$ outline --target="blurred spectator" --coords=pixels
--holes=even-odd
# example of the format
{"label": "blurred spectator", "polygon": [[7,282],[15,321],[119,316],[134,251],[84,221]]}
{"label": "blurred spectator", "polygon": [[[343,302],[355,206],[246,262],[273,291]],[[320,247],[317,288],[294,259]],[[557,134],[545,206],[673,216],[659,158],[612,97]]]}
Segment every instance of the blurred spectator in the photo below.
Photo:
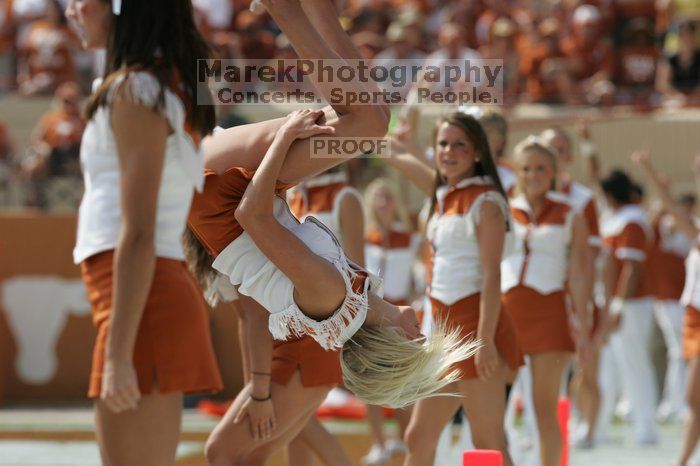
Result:
{"label": "blurred spectator", "polygon": [[370,31],[357,32],[351,36],[351,40],[359,52],[361,57],[368,60],[374,59],[385,47],[385,41],[383,36]]}
{"label": "blurred spectator", "polygon": [[85,125],[80,110],[80,93],[77,83],[71,82],[60,85],[55,93],[56,110],[51,110],[42,116],[31,137],[29,154],[22,164],[25,177],[29,180],[28,205],[52,211],[61,210],[73,210],[78,206],[82,191],[82,180],[79,155],[81,140]]}
{"label": "blurred spectator", "polygon": [[479,52],[484,59],[499,59],[503,60],[504,69],[503,73],[503,91],[505,102],[508,106],[516,103],[520,90],[519,67],[520,58],[516,48],[516,39],[517,27],[515,23],[506,17],[501,17],[492,23],[488,44],[480,48]]}
{"label": "blurred spectator", "polygon": [[[407,28],[402,24],[398,22],[392,23],[387,31],[386,36],[389,46],[374,57],[374,65],[384,67],[389,70],[393,67],[400,66],[409,71],[411,67],[420,65],[424,56],[423,52],[415,48],[410,42]],[[404,98],[410,90],[412,82],[411,76],[407,72],[405,81],[403,83],[393,82],[390,80],[384,83],[379,83],[380,88],[384,89],[390,92],[399,91]]]}
{"label": "blurred spectator", "polygon": [[14,181],[17,170],[13,145],[4,123],[0,120],[0,207],[5,207],[9,206],[11,202],[12,182]]}
{"label": "blurred spectator", "polygon": [[276,33],[267,22],[269,18],[266,14],[254,13],[247,10],[243,10],[237,14],[234,23],[234,29],[239,32],[240,42],[239,46],[244,58],[253,59],[269,59],[273,57],[275,52],[275,43]]}
{"label": "blurred spectator", "polygon": [[477,59],[481,58],[477,51],[467,46],[466,33],[464,27],[456,23],[449,23],[444,25],[438,34],[438,46],[440,47],[427,57],[428,64],[438,65],[446,60],[462,60]]}
{"label": "blurred spectator", "polygon": [[591,5],[583,5],[576,8],[572,17],[572,34],[562,40],[562,50],[568,60],[567,66],[573,82],[575,83],[572,96],[565,96],[571,103],[586,102],[591,104],[606,103],[611,103],[614,96],[614,87],[611,81],[614,74],[615,64],[614,52],[609,42],[602,33],[602,17],[598,8]]}
{"label": "blurred spectator", "polygon": [[513,10],[512,9],[514,1],[508,0],[483,0],[485,8],[483,12],[479,17],[476,24],[476,32],[477,42],[479,47],[487,45],[489,43],[492,26],[497,19],[502,18],[512,19]]}
{"label": "blurred spectator", "polygon": [[0,0],[0,92],[9,90],[14,87],[15,83],[14,56],[13,57],[14,48],[16,25],[13,17],[12,0]]}
{"label": "blurred spectator", "polygon": [[232,0],[193,0],[192,4],[195,11],[195,15],[199,18],[200,24],[204,24],[201,30],[222,31],[230,29],[233,13],[233,4]]}
{"label": "blurred spectator", "polygon": [[75,69],[72,53],[79,49],[79,39],[68,26],[60,3],[56,0],[47,0],[43,18],[34,22],[18,37],[19,63],[19,72],[18,79],[21,92],[26,95],[41,93],[51,93],[62,83],[75,80]]}
{"label": "blurred spectator", "polygon": [[520,50],[520,72],[525,78],[525,100],[530,102],[545,103],[562,103],[571,98],[574,92],[564,53],[561,48],[559,37],[561,30],[561,23],[556,19],[551,17],[542,21],[539,25],[535,36],[531,36],[525,39]]}
{"label": "blurred spectator", "polygon": [[372,32],[381,35],[383,35],[389,24],[390,20],[384,7],[379,5],[371,5],[354,12],[350,18],[351,22],[350,32],[353,34],[361,32]]}
{"label": "blurred spectator", "polygon": [[618,102],[623,103],[641,104],[648,103],[654,89],[654,84],[656,77],[656,65],[658,61],[659,55],[654,38],[654,27],[652,21],[643,17],[637,17],[629,22],[624,32],[622,45],[619,51],[618,69],[616,75],[616,83],[618,90]]}
{"label": "blurred spectator", "polygon": [[659,73],[657,81],[658,90],[662,93],[665,98],[684,104],[700,104],[700,50],[695,46],[694,39],[696,27],[692,21],[684,21],[679,27],[679,51],[662,62],[659,67]]}

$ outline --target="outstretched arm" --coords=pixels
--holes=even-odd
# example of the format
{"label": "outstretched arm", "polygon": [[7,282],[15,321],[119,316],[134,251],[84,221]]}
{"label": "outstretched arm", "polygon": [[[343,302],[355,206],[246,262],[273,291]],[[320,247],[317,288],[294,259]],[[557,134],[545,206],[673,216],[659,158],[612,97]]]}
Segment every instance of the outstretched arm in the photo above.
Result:
{"label": "outstretched arm", "polygon": [[653,167],[649,155],[649,150],[646,148],[634,152],[631,157],[632,161],[642,168],[656,189],[665,210],[671,214],[679,228],[688,238],[693,243],[697,237],[698,230],[689,218],[683,214],[674,201],[668,186],[660,172]]}
{"label": "outstretched arm", "polygon": [[587,263],[590,250],[588,243],[588,228],[582,216],[578,214],[574,217],[573,226],[573,232],[571,244],[571,257],[568,284],[578,325],[576,339],[577,349],[580,356],[586,356],[591,324],[588,311],[588,305],[592,292],[593,283],[588,273]]}
{"label": "outstretched arm", "polygon": [[311,318],[320,319],[327,318],[342,302],[345,296],[345,283],[333,264],[315,254],[297,237],[277,221],[273,214],[273,202],[276,192],[277,179],[287,153],[294,140],[316,134],[332,132],[332,128],[315,124],[321,111],[301,110],[291,114],[286,122],[277,133],[270,147],[247,188],[235,213],[236,218],[264,255],[293,282],[295,290],[295,299],[300,308]]}
{"label": "outstretched arm", "polygon": [[390,157],[386,159],[386,163],[399,171],[419,189],[431,197],[435,187],[436,170],[423,155],[419,152],[419,148],[410,142],[411,127],[405,122],[388,138],[390,149]]}

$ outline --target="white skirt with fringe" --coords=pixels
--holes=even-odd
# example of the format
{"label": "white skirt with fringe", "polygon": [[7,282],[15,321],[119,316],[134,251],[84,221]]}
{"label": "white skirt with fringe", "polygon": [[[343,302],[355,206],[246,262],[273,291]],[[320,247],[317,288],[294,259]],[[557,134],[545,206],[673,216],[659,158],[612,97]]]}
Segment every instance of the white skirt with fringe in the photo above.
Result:
{"label": "white skirt with fringe", "polygon": [[342,305],[327,319],[320,321],[308,318],[294,302],[293,295],[294,287],[292,281],[263,254],[249,235],[245,232],[228,245],[217,257],[213,264],[214,269],[230,278],[231,284],[238,287],[238,292],[252,298],[270,312],[269,329],[274,339],[283,340],[296,336],[311,335],[326,351],[339,348],[356,333],[365,321],[368,305],[368,292],[371,287],[375,293],[381,285],[375,276],[368,275],[360,292],[353,290],[353,283],[358,274],[359,269],[347,259],[337,239],[324,225],[313,217],[308,217],[302,224],[292,215],[285,201],[280,198],[274,198],[274,214],[278,221],[303,241],[312,252],[333,264],[342,275],[346,286],[346,296]]}

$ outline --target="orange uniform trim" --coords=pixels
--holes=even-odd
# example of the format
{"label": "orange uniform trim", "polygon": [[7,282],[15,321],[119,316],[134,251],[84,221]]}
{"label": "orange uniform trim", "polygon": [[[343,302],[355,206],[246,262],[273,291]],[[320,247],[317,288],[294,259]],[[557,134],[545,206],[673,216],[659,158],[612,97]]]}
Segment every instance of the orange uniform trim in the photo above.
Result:
{"label": "orange uniform trim", "polygon": [[272,357],[272,382],[285,386],[289,383],[295,371],[299,370],[303,387],[334,386],[342,384],[342,374],[340,366],[340,351],[325,351],[310,335],[285,341],[276,341]]}
{"label": "orange uniform trim", "polygon": [[692,306],[688,306],[684,317],[683,326],[683,349],[684,357],[688,359],[694,358],[700,356],[700,311]]}
{"label": "orange uniform trim", "polygon": [[[205,169],[205,179],[202,193],[195,192],[188,218],[188,225],[198,239],[214,258],[233,241],[243,233],[243,229],[235,218],[235,212],[249,183],[253,179],[254,172],[240,167],[232,167],[220,174],[209,169]],[[278,182],[276,189],[280,192],[292,186]]]}
{"label": "orange uniform trim", "polygon": [[[139,327],[134,349],[134,365],[137,373],[139,388],[142,394],[151,394],[157,386],[159,393],[180,392],[218,392],[223,386],[212,345],[210,331],[210,312],[195,281],[184,262],[157,257],[154,276]],[[93,322],[97,330],[88,396],[94,398],[100,395],[105,350],[110,317],[112,312],[113,268],[114,250],[92,256],[80,264],[92,309]]]}
{"label": "orange uniform trim", "polygon": [[[457,328],[461,337],[466,338],[476,338],[479,320],[480,293],[476,293],[458,301],[452,305],[447,305],[436,299],[431,297],[431,308],[434,321],[445,323],[448,328]],[[508,366],[513,370],[524,364],[523,357],[514,323],[507,309],[502,308],[500,312],[494,339],[497,350]],[[454,367],[461,372],[461,379],[472,379],[477,377],[474,358],[470,358],[459,363]]]}
{"label": "orange uniform trim", "polygon": [[478,197],[486,192],[495,190],[492,185],[470,185],[463,188],[449,189],[446,195],[442,207],[441,215],[459,215],[468,213],[470,211],[471,207]]}
{"label": "orange uniform trim", "polygon": [[298,218],[302,217],[309,214],[324,212],[329,212],[333,210],[335,199],[338,193],[343,189],[349,185],[344,182],[338,182],[330,184],[305,188],[306,192],[305,196],[300,190],[295,191],[288,203],[293,214]]}

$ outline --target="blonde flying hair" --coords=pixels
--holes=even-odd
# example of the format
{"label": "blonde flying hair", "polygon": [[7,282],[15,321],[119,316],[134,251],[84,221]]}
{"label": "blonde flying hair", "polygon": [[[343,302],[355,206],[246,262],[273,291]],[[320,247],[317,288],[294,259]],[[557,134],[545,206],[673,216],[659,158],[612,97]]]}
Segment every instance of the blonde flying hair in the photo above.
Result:
{"label": "blonde flying hair", "polygon": [[[558,168],[558,163],[557,158],[554,152],[541,136],[530,135],[515,146],[513,153],[514,153],[514,160],[518,163],[525,153],[532,151],[538,154],[543,155],[548,158],[552,165],[555,175],[552,183],[551,190],[556,190],[557,188],[556,184],[557,180],[556,175]],[[518,193],[524,192],[519,182],[516,188]]]}
{"label": "blonde flying hair", "polygon": [[386,189],[394,200],[395,210],[394,222],[399,222],[405,231],[411,231],[412,229],[405,205],[394,186],[387,177],[379,177],[372,181],[365,190],[364,196],[365,214],[366,218],[365,224],[367,233],[379,227],[379,223],[374,210],[374,204],[377,192],[382,189]]}
{"label": "blonde flying hair", "polygon": [[460,372],[454,368],[454,364],[472,357],[480,347],[480,343],[474,340],[464,340],[455,329],[448,330],[443,324],[437,324],[430,338],[424,341],[416,340],[409,340],[393,327],[363,327],[342,347],[340,361],[345,386],[363,402],[374,405],[382,405],[398,408],[410,405],[421,399],[435,394],[460,378]]}

